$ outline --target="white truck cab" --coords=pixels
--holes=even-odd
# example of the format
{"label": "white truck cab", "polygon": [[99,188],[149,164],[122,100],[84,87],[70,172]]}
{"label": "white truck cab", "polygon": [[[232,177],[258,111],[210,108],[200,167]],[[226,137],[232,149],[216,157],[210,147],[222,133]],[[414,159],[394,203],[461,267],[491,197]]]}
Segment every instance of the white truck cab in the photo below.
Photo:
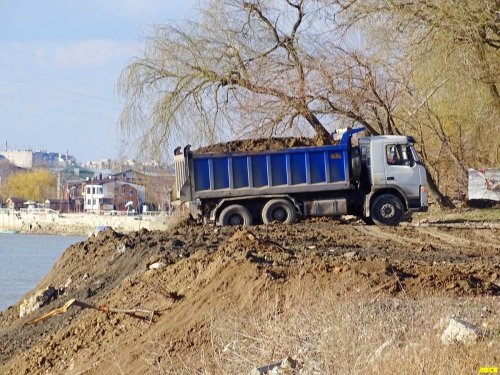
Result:
{"label": "white truck cab", "polygon": [[367,192],[364,208],[364,216],[372,218],[375,222],[389,225],[398,223],[404,214],[419,211],[426,211],[428,206],[428,197],[426,171],[413,145],[415,141],[412,137],[386,135],[361,138],[359,142],[364,180],[360,181]]}

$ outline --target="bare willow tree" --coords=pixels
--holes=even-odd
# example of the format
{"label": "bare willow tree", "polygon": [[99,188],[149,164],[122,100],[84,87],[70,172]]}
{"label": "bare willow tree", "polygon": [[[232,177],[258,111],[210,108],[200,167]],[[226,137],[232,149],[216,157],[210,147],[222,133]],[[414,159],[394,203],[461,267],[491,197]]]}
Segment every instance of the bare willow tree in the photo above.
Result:
{"label": "bare willow tree", "polygon": [[269,136],[288,133],[308,133],[311,129],[320,144],[330,143],[330,131],[339,126],[361,123],[373,134],[398,132],[394,125],[393,112],[397,105],[401,82],[393,77],[387,64],[361,52],[360,46],[339,32],[335,24],[329,21],[339,8],[335,6],[325,6],[314,0],[214,0],[207,4],[200,21],[158,27],[147,41],[144,55],[136,59],[123,72],[119,81],[119,91],[127,99],[122,118],[122,129],[127,136],[138,138],[140,149],[157,152],[168,143],[169,137],[189,133],[191,137],[198,136],[205,142],[215,142],[226,136]]}
{"label": "bare willow tree", "polygon": [[495,166],[499,163],[500,138],[487,136],[500,132],[499,80],[500,64],[500,3],[496,0],[471,0],[466,2],[453,0],[426,0],[414,1],[392,0],[323,0],[323,5],[338,8],[334,20],[340,29],[351,30],[356,28],[366,39],[367,49],[378,50],[379,57],[391,65],[393,74],[406,78],[406,88],[399,92],[400,107],[393,113],[395,121],[392,131],[414,133],[420,140],[421,150],[430,174],[430,182],[438,192],[457,193],[455,189],[463,190],[467,177],[467,168],[482,166]]}
{"label": "bare willow tree", "polygon": [[[323,0],[326,5],[338,8],[337,19],[345,27],[361,24],[368,28],[371,35],[382,32],[382,39],[386,42],[398,42],[392,44],[405,48],[405,58],[411,57],[415,59],[426,57],[430,54],[439,51],[460,54],[460,59],[455,61],[468,71],[469,76],[487,85],[495,106],[500,110],[499,77],[500,24],[500,2],[496,0],[421,0],[417,1],[395,0]],[[376,46],[380,46],[380,37]]]}
{"label": "bare willow tree", "polygon": [[[451,52],[468,50],[448,47],[448,38],[454,35],[458,22],[442,25],[442,13],[451,12],[450,7],[442,9],[439,17],[430,11],[440,4],[438,0],[409,3],[396,0],[212,0],[206,4],[199,21],[158,26],[146,42],[144,53],[123,70],[117,87],[126,100],[120,127],[129,139],[134,139],[138,150],[156,154],[171,146],[168,141],[180,136],[192,143],[214,143],[229,137],[269,136],[289,134],[315,134],[318,144],[328,144],[331,140],[329,134],[333,128],[361,124],[372,134],[394,134],[417,133],[422,142],[422,149],[427,163],[431,190],[440,202],[449,202],[440,190],[439,177],[450,167],[441,163],[444,158],[457,165],[464,165],[463,132],[450,131],[456,118],[442,116],[451,112],[439,110],[443,105],[434,101],[443,97],[443,87],[457,81],[457,76],[425,78],[428,71],[440,72],[439,63],[432,67],[427,56],[452,56]],[[495,29],[485,20],[484,33],[472,33],[474,22],[469,20],[470,27],[461,32],[465,39],[482,44],[483,48],[496,48]],[[486,53],[487,63],[478,75],[494,95],[494,65],[489,49]],[[419,80],[433,82],[428,85],[418,85]],[[477,35],[486,35],[481,42],[477,42]],[[458,20],[458,14],[449,17]]]}

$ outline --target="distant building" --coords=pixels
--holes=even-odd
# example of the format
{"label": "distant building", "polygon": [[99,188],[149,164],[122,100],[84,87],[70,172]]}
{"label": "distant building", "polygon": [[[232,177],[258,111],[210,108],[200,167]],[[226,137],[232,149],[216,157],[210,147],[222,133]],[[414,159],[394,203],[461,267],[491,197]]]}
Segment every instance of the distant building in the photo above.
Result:
{"label": "distant building", "polygon": [[84,211],[88,211],[92,212],[99,211],[113,211],[111,210],[122,211],[137,210],[145,200],[145,187],[140,185],[123,181],[107,179],[108,180],[91,181],[84,185]]}
{"label": "distant building", "polygon": [[7,208],[12,210],[16,210],[17,211],[24,207],[24,199],[16,197],[11,197],[7,198],[5,203]]}
{"label": "distant building", "polygon": [[148,176],[144,173],[139,172],[132,169],[128,169],[121,172],[111,175],[112,178],[116,178],[120,180],[127,181],[141,182],[145,180]]}
{"label": "distant building", "polygon": [[69,212],[69,206],[70,202],[68,200],[62,199],[58,199],[54,198],[52,199],[48,199],[44,201],[44,207],[55,211],[64,212]]}
{"label": "distant building", "polygon": [[113,167],[113,163],[111,159],[100,159],[102,160],[94,161],[90,161],[86,163],[84,165],[90,169],[110,169]]}
{"label": "distant building", "polygon": [[2,151],[0,154],[10,161],[14,165],[22,168],[31,169],[34,164],[34,155],[32,151]]}
{"label": "distant building", "polygon": [[170,204],[170,192],[175,178],[162,169],[154,172],[138,172],[131,169],[127,169],[121,172],[112,174],[107,170],[94,171],[81,167],[71,166],[58,171],[61,175],[61,197],[68,202],[67,206],[68,212],[82,212],[129,211],[142,212],[145,206],[154,210],[166,210]]}
{"label": "distant building", "polygon": [[95,171],[76,165],[70,165],[57,172],[62,173],[63,179],[66,181],[81,181],[95,177]]}
{"label": "distant building", "polygon": [[25,150],[7,151],[0,151],[0,155],[6,158],[14,165],[22,168],[31,169],[35,167],[45,166],[51,168],[64,166],[75,161],[75,157],[53,152]]}

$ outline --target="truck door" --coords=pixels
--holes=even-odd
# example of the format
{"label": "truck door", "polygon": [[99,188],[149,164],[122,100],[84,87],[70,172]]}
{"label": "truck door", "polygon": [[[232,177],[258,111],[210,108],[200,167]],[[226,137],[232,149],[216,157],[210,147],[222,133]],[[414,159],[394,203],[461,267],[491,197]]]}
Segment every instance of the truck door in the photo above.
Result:
{"label": "truck door", "polygon": [[409,144],[390,143],[385,145],[385,175],[386,183],[388,186],[392,185],[397,186],[404,191],[404,192],[409,199],[420,197],[420,185],[421,181],[420,170],[414,158]]}

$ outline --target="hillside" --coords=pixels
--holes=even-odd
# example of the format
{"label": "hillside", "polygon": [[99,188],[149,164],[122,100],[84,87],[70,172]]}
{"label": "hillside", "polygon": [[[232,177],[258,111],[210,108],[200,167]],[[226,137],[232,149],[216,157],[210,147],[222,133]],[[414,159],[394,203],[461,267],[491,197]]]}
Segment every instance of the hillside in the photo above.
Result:
{"label": "hillside", "polygon": [[[330,220],[312,220],[289,226],[257,226],[246,229],[191,225],[187,221],[166,232],[142,230],[127,235],[108,230],[68,248],[36,290],[53,285],[60,292],[52,302],[38,311],[19,318],[19,303],[0,314],[0,374],[117,374],[152,374],[179,373],[192,374],[249,373],[252,368],[290,356],[299,360],[302,374],[340,373],[355,368],[375,371],[390,371],[396,362],[405,363],[409,373],[423,365],[429,374],[438,370],[461,368],[466,364],[472,369],[500,363],[496,349],[500,343],[499,301],[500,291],[500,223],[452,224],[423,224],[384,228]],[[483,328],[488,334],[485,339],[471,347],[438,349],[439,323],[452,315],[458,315]],[[71,306],[68,311],[34,324],[26,324],[73,298],[88,305],[127,310],[128,314]],[[387,348],[377,362],[373,360],[373,352],[388,341]],[[436,360],[418,364],[427,354]],[[410,352],[407,347],[413,342],[416,346]],[[449,360],[440,360],[444,352]]]}

